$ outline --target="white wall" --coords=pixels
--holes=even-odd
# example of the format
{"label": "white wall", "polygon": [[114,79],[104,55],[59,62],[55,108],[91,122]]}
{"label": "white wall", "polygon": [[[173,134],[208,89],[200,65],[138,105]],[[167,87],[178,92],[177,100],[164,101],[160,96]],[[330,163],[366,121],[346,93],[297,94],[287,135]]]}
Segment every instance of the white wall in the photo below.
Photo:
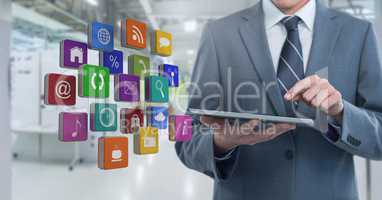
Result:
{"label": "white wall", "polygon": [[8,83],[9,57],[11,18],[11,0],[0,0],[0,42],[0,96],[0,112],[1,110],[0,119],[0,176],[0,192],[2,200],[11,200],[11,155],[10,151],[11,139],[11,135],[9,129],[9,98]]}

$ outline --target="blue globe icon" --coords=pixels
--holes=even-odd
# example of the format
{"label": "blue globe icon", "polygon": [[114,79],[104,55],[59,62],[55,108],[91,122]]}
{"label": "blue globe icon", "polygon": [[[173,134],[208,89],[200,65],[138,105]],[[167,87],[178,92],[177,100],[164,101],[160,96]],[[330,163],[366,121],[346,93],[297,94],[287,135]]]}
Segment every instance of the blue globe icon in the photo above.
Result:
{"label": "blue globe icon", "polygon": [[97,36],[98,40],[101,44],[106,45],[110,42],[110,38],[111,38],[110,34],[108,30],[104,28],[102,28],[98,30]]}

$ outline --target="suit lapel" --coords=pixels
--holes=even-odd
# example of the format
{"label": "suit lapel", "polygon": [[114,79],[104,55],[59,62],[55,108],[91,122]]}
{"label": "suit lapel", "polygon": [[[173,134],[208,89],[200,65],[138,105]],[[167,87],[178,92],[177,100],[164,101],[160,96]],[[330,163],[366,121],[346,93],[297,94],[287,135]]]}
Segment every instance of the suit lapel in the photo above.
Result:
{"label": "suit lapel", "polygon": [[258,72],[263,82],[263,86],[268,96],[278,115],[282,116],[286,116],[286,113],[283,100],[278,83],[276,81],[276,75],[273,64],[266,35],[264,21],[264,15],[262,9],[261,4],[257,4],[257,5],[248,11],[243,17],[246,21],[241,24],[239,31],[243,42],[248,52],[250,58],[253,64],[254,69]]}
{"label": "suit lapel", "polygon": [[305,77],[315,74],[319,75],[322,78],[329,78],[321,76],[327,76],[330,63],[329,63],[332,53],[337,41],[339,35],[341,31],[341,25],[335,21],[336,15],[332,12],[330,10],[319,3],[317,3],[317,11],[314,28],[313,39],[309,60],[307,69]]}

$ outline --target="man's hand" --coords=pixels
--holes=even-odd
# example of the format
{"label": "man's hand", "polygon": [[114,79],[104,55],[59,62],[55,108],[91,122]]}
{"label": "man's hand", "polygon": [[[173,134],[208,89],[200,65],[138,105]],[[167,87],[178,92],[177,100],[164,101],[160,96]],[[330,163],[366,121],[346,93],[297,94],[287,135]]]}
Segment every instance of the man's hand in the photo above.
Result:
{"label": "man's hand", "polygon": [[319,109],[335,119],[340,122],[342,121],[342,115],[344,106],[342,101],[342,97],[341,93],[334,88],[328,81],[327,79],[323,79],[316,75],[313,75],[299,81],[286,93],[284,97],[287,100],[292,101],[303,100],[306,104]]}
{"label": "man's hand", "polygon": [[226,152],[240,145],[252,145],[271,140],[290,130],[296,129],[296,126],[292,124],[281,123],[275,124],[263,124],[258,120],[252,120],[248,122],[241,125],[230,125],[227,120],[220,118],[216,118],[203,116],[199,119],[203,124],[213,129],[214,130],[214,134],[215,154],[221,154]]}

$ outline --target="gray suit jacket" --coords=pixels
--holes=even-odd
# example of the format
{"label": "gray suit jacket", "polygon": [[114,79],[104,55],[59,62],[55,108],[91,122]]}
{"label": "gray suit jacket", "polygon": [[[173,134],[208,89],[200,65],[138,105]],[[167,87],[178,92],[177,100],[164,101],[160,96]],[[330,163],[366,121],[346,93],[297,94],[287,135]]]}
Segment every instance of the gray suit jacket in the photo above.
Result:
{"label": "gray suit jacket", "polygon": [[[214,179],[214,199],[225,200],[308,200],[358,200],[353,160],[354,155],[378,160],[382,158],[382,69],[378,58],[377,43],[370,23],[337,11],[329,9],[318,3],[311,53],[306,76],[327,69],[329,82],[342,93],[344,102],[344,114],[341,129],[337,131],[341,136],[335,141],[329,139],[326,134],[312,128],[302,127],[268,142],[255,145],[238,147],[230,159],[217,162],[214,158],[213,137],[209,129],[194,129],[194,136],[191,142],[176,142],[176,150],[179,158],[187,167],[203,173]],[[191,82],[199,86],[201,90],[191,89],[190,107],[197,108],[202,104],[211,109],[238,111],[243,110],[265,114],[286,115],[284,103],[278,86],[275,82],[276,78],[265,33],[263,12],[260,3],[255,6],[219,20],[213,21],[206,26],[202,37],[201,44]],[[298,111],[308,117],[316,117],[315,112],[305,105],[300,105]],[[242,95],[253,95],[252,97],[236,100],[231,98],[236,92]],[[243,82],[254,83],[257,87],[241,86]],[[199,96],[194,95],[197,91]],[[210,84],[215,82],[220,84]]]}

